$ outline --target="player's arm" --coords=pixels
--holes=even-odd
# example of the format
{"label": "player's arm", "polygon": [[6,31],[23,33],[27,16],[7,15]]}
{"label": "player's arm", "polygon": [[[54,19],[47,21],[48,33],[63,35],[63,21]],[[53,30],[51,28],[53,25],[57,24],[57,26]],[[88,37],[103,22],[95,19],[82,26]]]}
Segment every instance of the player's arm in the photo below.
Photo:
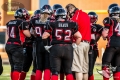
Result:
{"label": "player's arm", "polygon": [[21,26],[20,24],[20,29],[26,37],[25,41],[28,43],[32,42],[34,38],[30,33],[28,23],[24,21],[25,22],[22,22]]}
{"label": "player's arm", "polygon": [[79,45],[81,41],[82,37],[81,33],[78,31],[78,26],[76,22],[75,25],[76,25],[74,29],[74,34],[73,32],[74,36],[75,40],[76,38],[76,44]]}
{"label": "player's arm", "polygon": [[49,33],[45,31],[42,36],[42,39],[46,39],[51,35]]}
{"label": "player's arm", "polygon": [[79,31],[77,31],[74,35],[75,40],[76,38],[76,44],[79,45],[81,41],[82,37]]}
{"label": "player's arm", "polygon": [[113,24],[111,19],[108,17],[103,20],[104,27],[102,32],[102,36],[104,40],[108,35],[109,31],[109,30],[112,24]]}
{"label": "player's arm", "polygon": [[22,22],[22,25],[21,23],[20,28],[25,36],[27,37],[31,37],[30,31],[29,30],[29,26],[27,22]]}
{"label": "player's arm", "polygon": [[31,28],[30,31],[30,32],[32,35],[36,36],[36,35],[33,23],[32,24],[33,19],[32,21],[31,19],[29,27]]}
{"label": "player's arm", "polygon": [[47,23],[44,27],[45,31],[42,36],[42,39],[45,46],[47,45],[47,38],[50,36],[51,32],[51,27],[49,23]]}
{"label": "player's arm", "polygon": [[103,28],[103,26],[99,25],[97,25],[97,33],[95,37],[96,37],[96,42],[99,40],[102,34]]}

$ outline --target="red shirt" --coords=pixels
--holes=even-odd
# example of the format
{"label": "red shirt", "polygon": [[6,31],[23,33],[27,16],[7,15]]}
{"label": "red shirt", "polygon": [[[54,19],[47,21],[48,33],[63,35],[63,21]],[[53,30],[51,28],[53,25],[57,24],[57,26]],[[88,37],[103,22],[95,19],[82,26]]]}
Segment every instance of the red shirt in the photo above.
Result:
{"label": "red shirt", "polygon": [[91,32],[90,23],[90,19],[87,13],[86,13],[81,10],[76,10],[76,11],[71,20],[75,21],[76,23],[77,21],[78,27],[79,25],[78,29],[82,36],[82,40],[86,40],[90,42],[91,38]]}

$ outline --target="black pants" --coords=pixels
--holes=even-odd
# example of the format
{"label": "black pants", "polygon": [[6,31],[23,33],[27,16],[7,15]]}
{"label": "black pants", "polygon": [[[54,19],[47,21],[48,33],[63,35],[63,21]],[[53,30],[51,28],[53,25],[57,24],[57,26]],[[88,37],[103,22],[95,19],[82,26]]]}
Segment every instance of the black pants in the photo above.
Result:
{"label": "black pants", "polygon": [[93,71],[96,59],[98,55],[98,50],[96,49],[97,50],[93,49],[89,51],[89,76],[93,75]]}
{"label": "black pants", "polygon": [[73,48],[71,44],[63,44],[59,45],[61,44],[55,44],[57,45],[53,45],[50,51],[51,51],[50,54],[50,60],[51,70],[53,75],[58,75],[60,71],[61,65],[61,61],[63,65],[62,66],[64,67],[64,71],[66,75],[69,74],[73,73],[72,72],[71,70],[73,58]]}
{"label": "black pants", "polygon": [[49,54],[45,49],[43,43],[44,42],[37,41],[36,48],[36,62],[37,70],[39,70],[43,71],[45,69],[50,69],[50,65]]}
{"label": "black pants", "polygon": [[116,67],[116,68],[115,72],[119,72],[120,70],[120,47],[107,47],[103,55],[102,62],[102,64],[103,68],[105,66],[109,66],[110,64],[114,67]]}
{"label": "black pants", "polygon": [[23,50],[22,46],[13,44],[6,44],[5,49],[7,53],[11,67],[11,71],[17,71],[21,72],[22,71],[24,59]]}
{"label": "black pants", "polygon": [[33,50],[32,46],[26,46],[25,49],[26,47],[26,52],[24,54],[25,58],[24,59],[23,71],[26,72],[28,72],[31,66],[33,58],[32,57],[32,48]]}

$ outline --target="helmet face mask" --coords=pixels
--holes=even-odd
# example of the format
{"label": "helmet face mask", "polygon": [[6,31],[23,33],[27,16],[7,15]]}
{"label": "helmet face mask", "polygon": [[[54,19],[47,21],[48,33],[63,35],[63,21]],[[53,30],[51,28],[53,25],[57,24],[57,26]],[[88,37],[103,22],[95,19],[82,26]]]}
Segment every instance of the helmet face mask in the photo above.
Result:
{"label": "helmet face mask", "polygon": [[111,8],[109,14],[110,17],[115,18],[120,18],[120,7],[119,6],[115,6]]}
{"label": "helmet face mask", "polygon": [[14,15],[15,18],[17,19],[17,18],[25,20],[28,20],[30,17],[30,15],[28,11],[24,8],[20,8],[17,10],[16,11]]}
{"label": "helmet face mask", "polygon": [[95,24],[96,23],[98,19],[98,15],[94,12],[89,12],[88,14],[90,18],[90,22],[93,24]]}
{"label": "helmet face mask", "polygon": [[39,18],[41,14],[41,11],[40,10],[36,10],[34,13],[34,16]]}
{"label": "helmet face mask", "polygon": [[44,5],[41,9],[41,14],[48,13],[46,14],[50,14],[49,15],[53,13],[52,9],[50,5]]}

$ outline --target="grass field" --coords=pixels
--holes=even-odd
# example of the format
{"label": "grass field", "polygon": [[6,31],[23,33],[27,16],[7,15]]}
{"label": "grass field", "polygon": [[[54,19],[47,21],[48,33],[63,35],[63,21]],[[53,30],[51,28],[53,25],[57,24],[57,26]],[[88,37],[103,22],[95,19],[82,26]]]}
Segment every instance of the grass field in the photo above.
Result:
{"label": "grass field", "polygon": [[[0,80],[10,80],[10,73],[9,75],[10,71],[10,65],[3,65],[4,69],[3,73],[0,77]],[[102,76],[97,73],[96,68],[100,70],[101,68],[101,66],[96,65],[94,69],[95,80],[102,80]],[[31,67],[29,72],[28,72],[27,76],[25,80],[30,80],[30,76],[32,68],[33,67]],[[114,80],[112,78],[109,80]]]}

